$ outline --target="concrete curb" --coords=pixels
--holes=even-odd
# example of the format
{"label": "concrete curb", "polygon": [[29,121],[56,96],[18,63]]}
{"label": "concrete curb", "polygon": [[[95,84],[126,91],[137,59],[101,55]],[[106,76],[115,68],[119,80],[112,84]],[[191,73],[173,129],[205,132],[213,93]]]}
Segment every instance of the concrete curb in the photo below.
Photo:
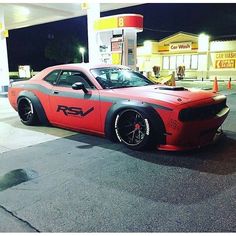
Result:
{"label": "concrete curb", "polygon": [[8,92],[1,92],[0,95],[0,97],[8,97]]}

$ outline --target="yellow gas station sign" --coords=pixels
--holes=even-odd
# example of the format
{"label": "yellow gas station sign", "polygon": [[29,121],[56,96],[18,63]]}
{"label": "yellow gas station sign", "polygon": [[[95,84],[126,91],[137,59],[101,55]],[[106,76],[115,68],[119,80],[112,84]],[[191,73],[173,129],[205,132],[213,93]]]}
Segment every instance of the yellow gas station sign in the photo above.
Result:
{"label": "yellow gas station sign", "polygon": [[115,29],[120,28],[135,28],[138,30],[142,30],[143,28],[143,17],[142,15],[134,14],[128,14],[124,15],[119,15],[115,16],[103,17],[94,22],[94,29],[97,31],[102,31]]}

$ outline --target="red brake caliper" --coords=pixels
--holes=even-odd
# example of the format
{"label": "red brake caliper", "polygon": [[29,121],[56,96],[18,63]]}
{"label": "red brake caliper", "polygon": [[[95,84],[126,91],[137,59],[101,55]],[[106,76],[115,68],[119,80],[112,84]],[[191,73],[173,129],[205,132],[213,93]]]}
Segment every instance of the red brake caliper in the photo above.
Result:
{"label": "red brake caliper", "polygon": [[138,123],[135,124],[135,129],[137,130],[141,128],[140,124]]}

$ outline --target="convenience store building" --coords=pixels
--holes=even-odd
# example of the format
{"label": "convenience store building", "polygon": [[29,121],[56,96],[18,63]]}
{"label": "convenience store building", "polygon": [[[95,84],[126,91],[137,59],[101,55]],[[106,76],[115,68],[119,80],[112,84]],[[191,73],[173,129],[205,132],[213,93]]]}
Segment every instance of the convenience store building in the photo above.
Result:
{"label": "convenience store building", "polygon": [[223,80],[236,77],[236,40],[232,39],[219,39],[221,40],[214,39],[210,36],[203,34],[197,35],[184,32],[179,32],[175,34],[158,41],[145,41],[143,46],[139,47],[137,51],[137,64],[139,71],[143,71],[145,73],[152,71],[153,66],[158,66],[160,69],[160,76],[166,76],[177,70],[178,66],[185,66],[185,78],[204,79],[213,79],[216,75],[218,79],[223,79]]}

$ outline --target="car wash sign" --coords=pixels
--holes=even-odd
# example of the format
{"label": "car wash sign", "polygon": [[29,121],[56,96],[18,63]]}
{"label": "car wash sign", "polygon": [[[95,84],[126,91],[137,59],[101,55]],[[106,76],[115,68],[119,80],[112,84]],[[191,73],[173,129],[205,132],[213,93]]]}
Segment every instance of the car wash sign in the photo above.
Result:
{"label": "car wash sign", "polygon": [[169,51],[188,51],[192,49],[192,42],[182,42],[180,43],[173,43],[169,44]]}
{"label": "car wash sign", "polygon": [[226,53],[216,53],[215,56],[215,68],[218,69],[226,69],[235,68],[236,56],[236,52],[228,52]]}

